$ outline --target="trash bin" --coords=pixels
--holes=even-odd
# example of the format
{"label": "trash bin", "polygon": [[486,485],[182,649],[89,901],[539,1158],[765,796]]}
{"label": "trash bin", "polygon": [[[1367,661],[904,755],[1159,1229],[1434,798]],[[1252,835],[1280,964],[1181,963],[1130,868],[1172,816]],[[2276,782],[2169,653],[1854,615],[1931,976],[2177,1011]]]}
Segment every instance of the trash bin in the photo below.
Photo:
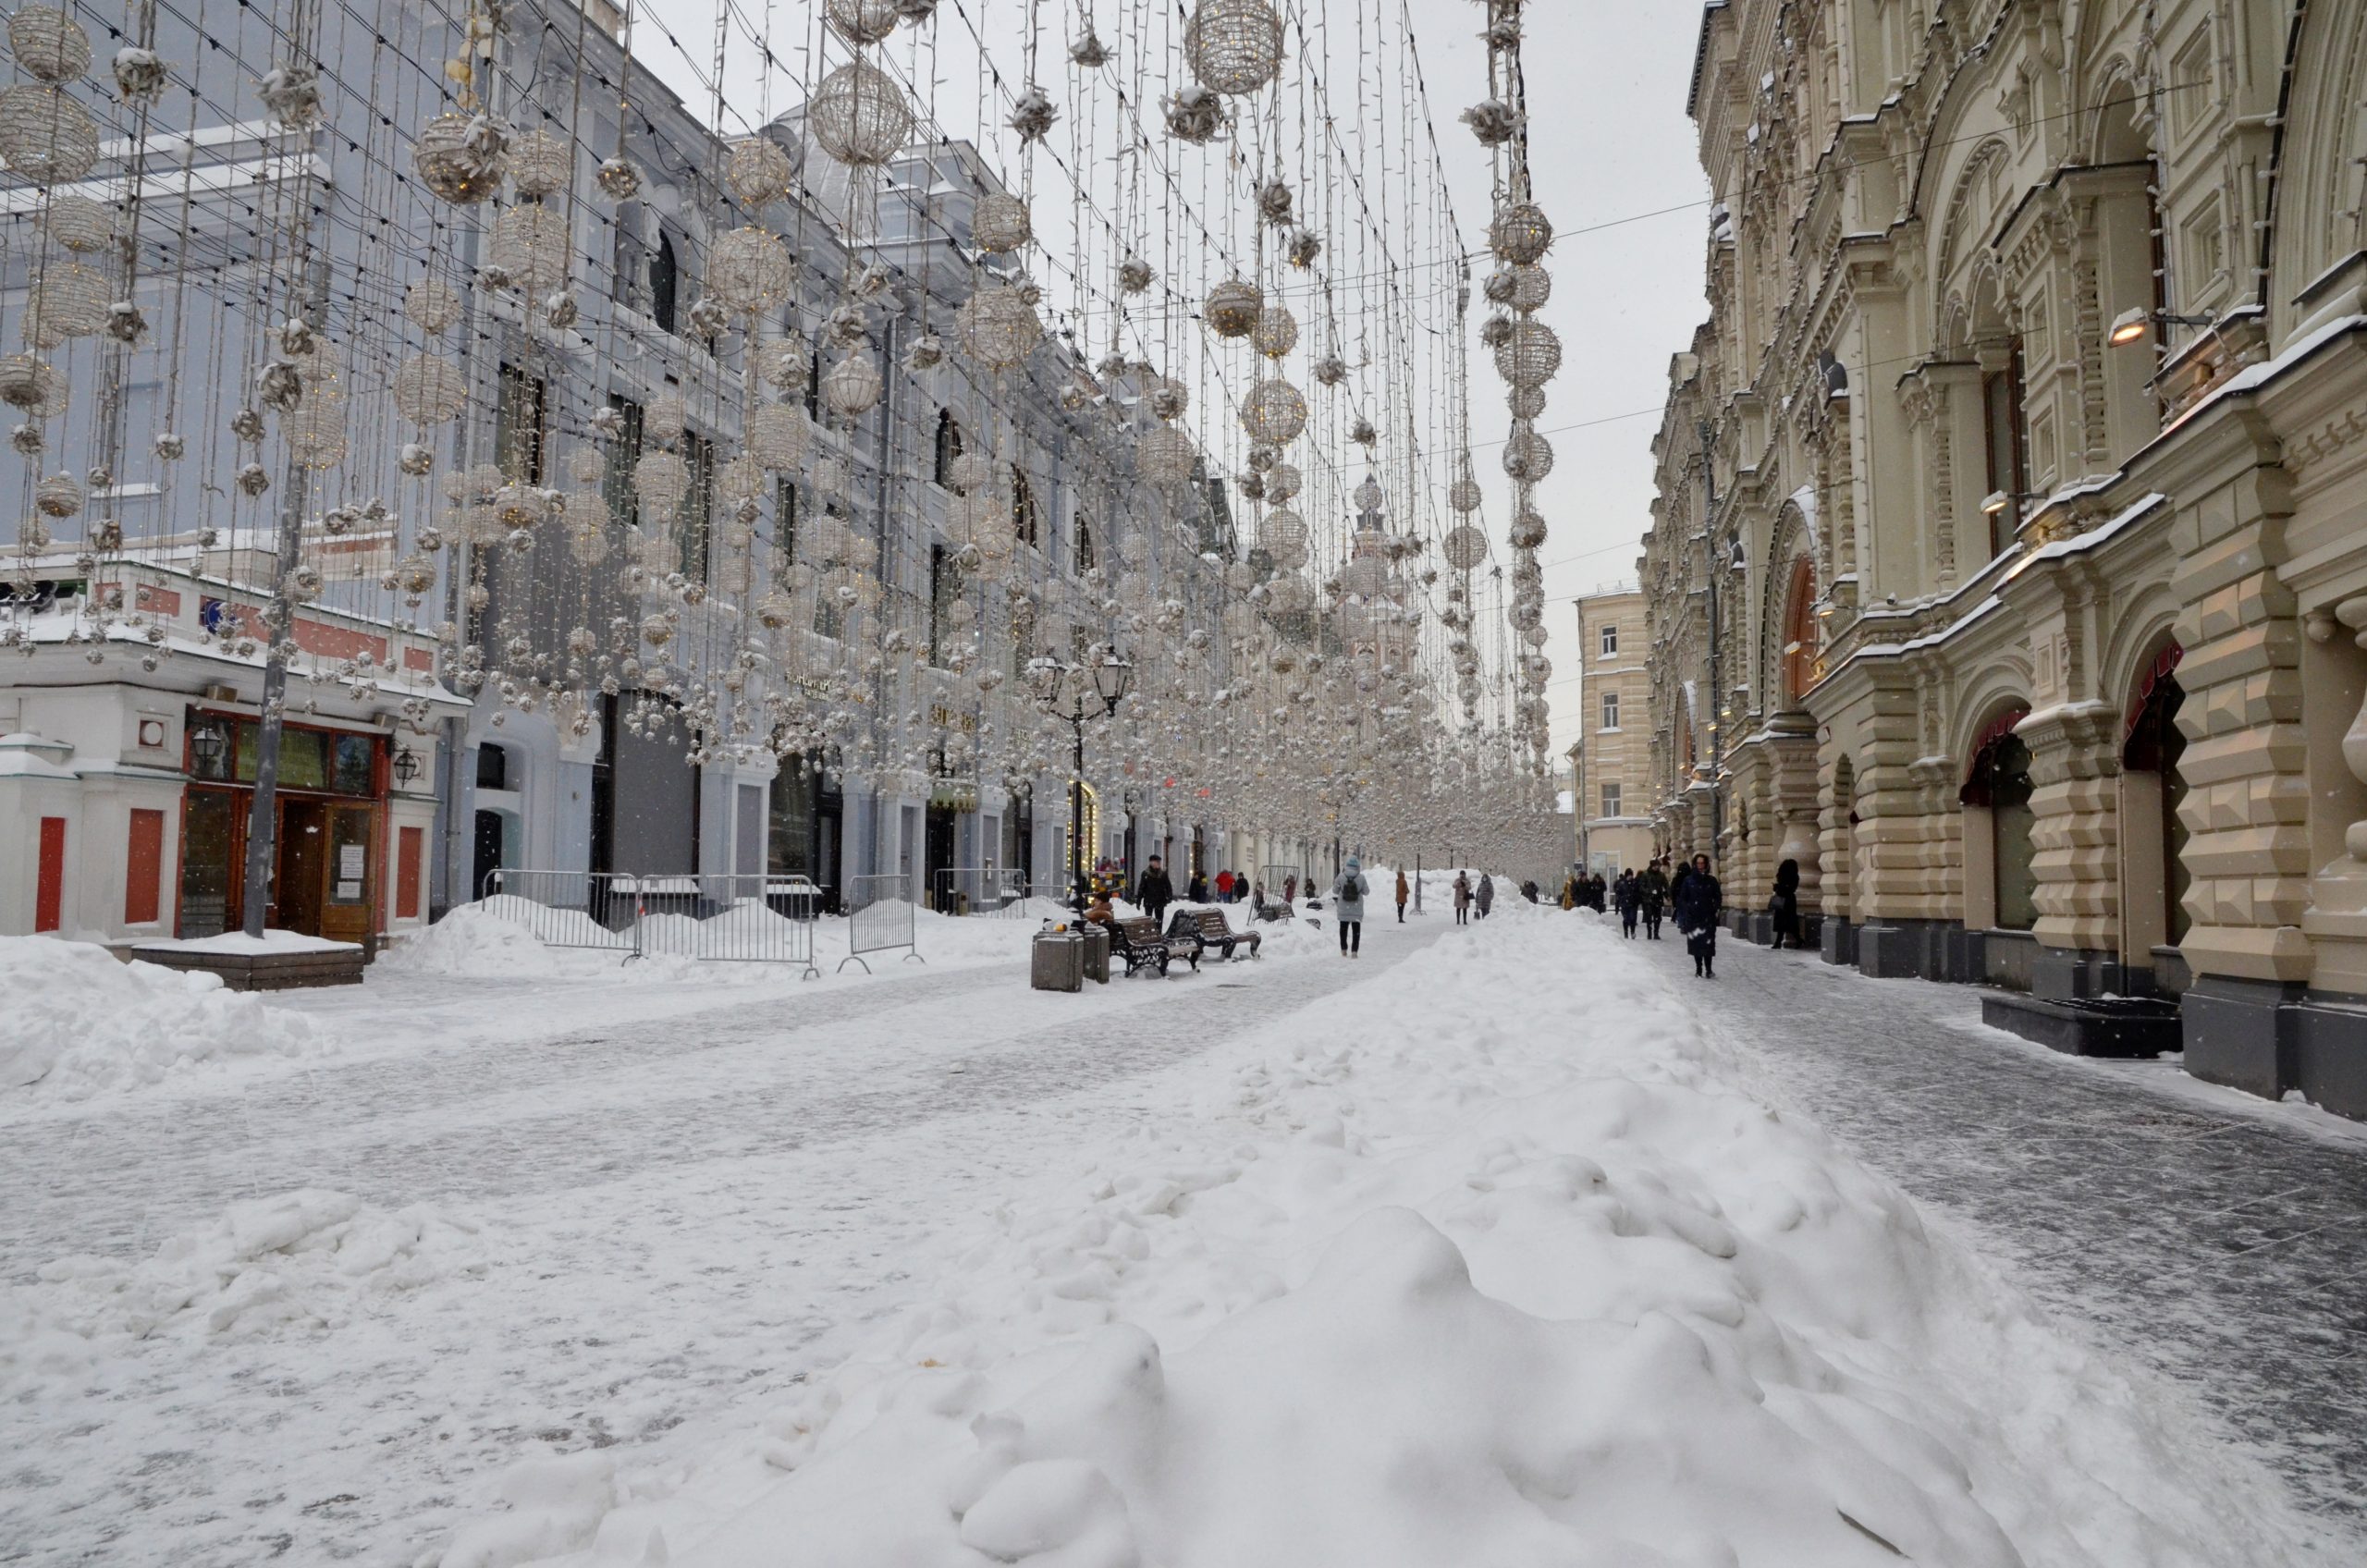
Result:
{"label": "trash bin", "polygon": [[1111,941],[1108,928],[1098,924],[1088,923],[1082,929],[1084,974],[1086,978],[1106,985],[1110,980]]}
{"label": "trash bin", "polygon": [[1083,937],[1071,931],[1040,931],[1031,945],[1031,985],[1034,989],[1074,992],[1081,991],[1085,974],[1086,943]]}

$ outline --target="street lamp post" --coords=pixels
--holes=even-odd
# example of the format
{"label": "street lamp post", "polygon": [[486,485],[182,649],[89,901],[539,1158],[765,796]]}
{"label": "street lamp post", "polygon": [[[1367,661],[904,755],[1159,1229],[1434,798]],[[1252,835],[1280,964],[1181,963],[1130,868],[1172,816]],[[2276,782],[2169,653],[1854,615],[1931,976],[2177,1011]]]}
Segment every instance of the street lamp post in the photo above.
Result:
{"label": "street lamp post", "polygon": [[1070,788],[1073,903],[1081,915],[1086,906],[1082,802],[1085,761],[1084,732],[1087,720],[1112,717],[1131,688],[1132,666],[1111,648],[1103,649],[1098,659],[1087,665],[1065,665],[1046,655],[1033,660],[1027,668],[1040,708],[1072,725],[1073,746],[1073,769]]}

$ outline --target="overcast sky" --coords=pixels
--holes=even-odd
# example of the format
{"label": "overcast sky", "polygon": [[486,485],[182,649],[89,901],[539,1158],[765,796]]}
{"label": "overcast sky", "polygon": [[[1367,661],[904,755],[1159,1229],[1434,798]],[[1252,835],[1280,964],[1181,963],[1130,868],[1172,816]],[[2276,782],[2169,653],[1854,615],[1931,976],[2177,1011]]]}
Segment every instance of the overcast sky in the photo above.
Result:
{"label": "overcast sky", "polygon": [[[1539,427],[1550,434],[1558,460],[1539,496],[1551,533],[1539,556],[1545,564],[1557,750],[1574,738],[1579,693],[1572,597],[1632,577],[1651,496],[1650,441],[1672,354],[1683,349],[1705,310],[1701,286],[1707,202],[1684,103],[1700,12],[1697,0],[1536,0],[1525,9],[1536,197],[1556,224],[1553,297],[1542,315],[1559,331],[1566,352]],[[1477,35],[1485,13],[1473,0],[1290,0],[1309,30],[1328,23],[1336,57],[1324,89],[1337,116],[1356,101],[1345,44],[1360,18],[1381,18],[1392,39],[1410,20],[1452,196],[1478,276],[1488,270],[1484,232],[1490,209],[1490,160],[1456,116],[1486,95],[1486,50]],[[995,71],[1012,83],[1026,80],[1021,38],[1029,0],[945,0],[934,28],[938,119],[950,135],[976,139],[998,165],[1017,163],[997,107],[980,134],[976,36],[984,36]],[[737,134],[803,98],[816,0],[737,0],[745,27],[726,38],[724,130]],[[635,51],[703,112],[711,101],[716,0],[642,0]],[[1496,453],[1509,421],[1501,383],[1475,342],[1471,383],[1476,467],[1493,490],[1485,521],[1502,560],[1510,508]],[[1063,80],[1066,44],[1089,9],[1098,33],[1123,55],[1137,0],[1037,0],[1045,38],[1040,80]],[[1058,204],[1038,198],[1037,234],[1047,250],[1063,249]],[[1378,98],[1404,69],[1395,59],[1367,67],[1367,87]],[[768,82],[749,31],[762,31],[781,65]],[[922,64],[911,34],[898,35],[905,70]]]}

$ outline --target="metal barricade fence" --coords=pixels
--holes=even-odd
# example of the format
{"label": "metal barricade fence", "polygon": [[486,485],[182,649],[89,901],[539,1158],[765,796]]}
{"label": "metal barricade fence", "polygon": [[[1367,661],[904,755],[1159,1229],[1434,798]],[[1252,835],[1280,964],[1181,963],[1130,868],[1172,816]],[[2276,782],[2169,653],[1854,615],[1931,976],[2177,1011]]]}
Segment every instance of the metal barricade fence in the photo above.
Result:
{"label": "metal barricade fence", "polygon": [[929,907],[940,913],[954,915],[993,914],[1001,913],[1028,897],[1028,886],[1024,870],[995,867],[957,867],[938,869],[931,876]]}
{"label": "metal barricade fence", "polygon": [[806,877],[730,874],[644,876],[503,869],[490,874],[485,892],[489,912],[524,926],[547,946],[613,951],[627,959],[661,955],[707,961],[803,964],[804,978],[816,978],[815,925],[822,900],[821,890]]}
{"label": "metal barricade fence", "polygon": [[925,962],[916,951],[911,878],[903,874],[851,877],[848,882],[849,952],[838,967],[841,972],[847,962],[859,962],[866,973],[871,973],[863,954],[904,949],[906,962]]}

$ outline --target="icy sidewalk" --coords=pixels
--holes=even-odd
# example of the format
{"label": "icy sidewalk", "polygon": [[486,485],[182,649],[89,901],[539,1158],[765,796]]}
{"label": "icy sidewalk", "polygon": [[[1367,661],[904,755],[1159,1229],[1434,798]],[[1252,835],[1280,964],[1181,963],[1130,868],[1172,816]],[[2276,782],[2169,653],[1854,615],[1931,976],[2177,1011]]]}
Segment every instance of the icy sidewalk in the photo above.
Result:
{"label": "icy sidewalk", "polygon": [[524,1561],[732,1568],[1515,1568],[1523,1564],[1839,1568],[1908,1561],[1966,1568],[2340,1562],[2265,1473],[2220,1443],[2183,1403],[2096,1359],[1976,1259],[1926,1231],[1906,1197],[1837,1151],[1821,1132],[1736,1092],[1737,1064],[1707,1040],[1662,972],[1601,925],[1517,905],[1165,1081],[1174,1106],[1099,1140],[1067,1143],[1073,1173],[1020,1187],[873,1343],[746,1432],[682,1464],[586,1450],[523,1464],[502,1488],[512,1507],[460,1531],[442,1568],[494,1568]]}

